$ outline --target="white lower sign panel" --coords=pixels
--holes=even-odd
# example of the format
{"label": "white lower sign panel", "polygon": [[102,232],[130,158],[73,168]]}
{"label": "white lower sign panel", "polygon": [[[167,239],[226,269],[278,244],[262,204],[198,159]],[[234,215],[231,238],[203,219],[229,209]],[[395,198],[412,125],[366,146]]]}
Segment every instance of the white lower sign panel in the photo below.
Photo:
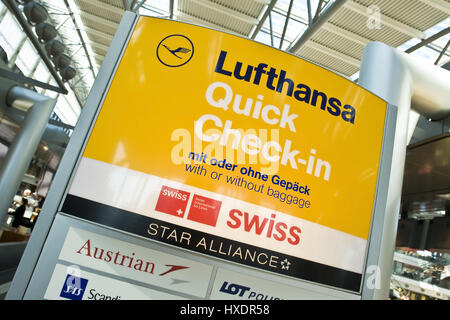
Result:
{"label": "white lower sign panel", "polygon": [[133,244],[71,227],[68,233],[58,259],[78,265],[101,271],[118,276],[134,280],[173,291],[187,294],[202,298],[206,296],[206,292],[211,276],[213,267],[208,265]]}
{"label": "white lower sign panel", "polygon": [[[211,294],[210,299],[217,300],[303,300],[320,299],[318,300],[337,299],[340,297],[314,291],[308,290],[304,288],[295,287],[264,279],[259,278],[228,270],[219,268],[216,274],[214,285]],[[348,298],[356,299],[357,296],[351,297],[349,294]]]}
{"label": "white lower sign panel", "polygon": [[157,300],[170,299],[184,299],[184,298],[163,292],[150,289],[102,276],[76,268],[63,265],[57,263],[48,287],[45,294],[44,298],[51,300],[62,300],[66,299],[73,300],[146,300],[153,299]]}

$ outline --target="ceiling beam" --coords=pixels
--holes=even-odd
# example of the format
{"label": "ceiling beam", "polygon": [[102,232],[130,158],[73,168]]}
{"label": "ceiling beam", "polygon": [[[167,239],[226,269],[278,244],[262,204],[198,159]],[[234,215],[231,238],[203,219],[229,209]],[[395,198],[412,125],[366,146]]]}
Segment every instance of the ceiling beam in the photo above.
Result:
{"label": "ceiling beam", "polygon": [[216,11],[243,22],[252,25],[256,25],[259,21],[255,18],[251,16],[247,15],[231,9],[222,5],[205,0],[189,0],[189,2],[191,2],[212,10]]}
{"label": "ceiling beam", "polygon": [[95,58],[97,66],[101,67],[102,62],[103,64],[104,57],[98,57],[96,56]]}
{"label": "ceiling beam", "polygon": [[421,2],[425,4],[443,12],[447,14],[448,15],[450,15],[450,3],[443,0],[418,0]]}
{"label": "ceiling beam", "polygon": [[104,39],[110,42],[112,41],[113,37],[113,35],[111,35],[102,31],[85,26],[84,25],[84,30],[89,36],[90,34]]}
{"label": "ceiling beam", "polygon": [[75,13],[82,19],[84,19],[101,24],[107,27],[112,28],[115,30],[116,30],[119,24],[95,15],[83,11],[79,11],[81,12]]}
{"label": "ceiling beam", "polygon": [[206,27],[232,34],[242,36],[242,34],[233,31],[215,24],[209,22],[204,20],[197,17],[192,16],[184,12],[179,11],[175,11],[174,16],[176,20],[194,24],[198,25],[202,25]]}
{"label": "ceiling beam", "polygon": [[[408,35],[413,38],[423,39],[426,37],[425,33],[410,26],[396,20],[387,16],[380,12],[380,23],[397,31],[404,34]],[[345,7],[349,9],[362,15],[367,16],[368,7],[364,6],[353,1],[346,1]]]}
{"label": "ceiling beam", "polygon": [[107,52],[107,51],[109,47],[99,43],[93,41],[89,41],[87,42],[91,47],[93,49],[97,49],[102,51]]}
{"label": "ceiling beam", "polygon": [[[97,0],[77,0],[77,2],[78,2],[84,6],[89,7],[93,7],[103,12],[104,11],[120,15],[123,15],[124,11],[124,10],[115,6],[108,4],[108,3]],[[79,10],[83,10],[84,9],[80,6],[79,5]]]}
{"label": "ceiling beam", "polygon": [[253,2],[265,5],[269,5],[271,1],[272,0],[253,0]]}
{"label": "ceiling beam", "polygon": [[322,25],[322,29],[333,33],[346,39],[359,44],[363,46],[366,46],[372,40],[363,37],[353,32],[347,30],[335,25],[328,22]]}
{"label": "ceiling beam", "polygon": [[357,68],[361,67],[360,66],[360,62],[359,60],[342,53],[330,48],[317,43],[310,40],[303,45],[305,46],[321,52],[328,55],[340,60]]}
{"label": "ceiling beam", "polygon": [[99,53],[93,52],[93,54],[94,58],[103,60],[105,57],[106,56]]}

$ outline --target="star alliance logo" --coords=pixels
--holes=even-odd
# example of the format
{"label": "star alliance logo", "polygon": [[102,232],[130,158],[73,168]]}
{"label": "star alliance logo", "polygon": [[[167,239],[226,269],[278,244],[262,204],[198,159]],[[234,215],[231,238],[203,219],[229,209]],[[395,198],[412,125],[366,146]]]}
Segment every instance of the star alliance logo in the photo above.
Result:
{"label": "star alliance logo", "polygon": [[159,61],[166,66],[171,67],[179,67],[184,65],[191,60],[194,52],[194,48],[193,44],[190,39],[183,35],[179,34],[174,34],[166,37],[159,43],[156,52]]}
{"label": "star alliance logo", "polygon": [[281,269],[284,270],[289,271],[289,270],[291,263],[286,259],[282,261],[281,264]]}

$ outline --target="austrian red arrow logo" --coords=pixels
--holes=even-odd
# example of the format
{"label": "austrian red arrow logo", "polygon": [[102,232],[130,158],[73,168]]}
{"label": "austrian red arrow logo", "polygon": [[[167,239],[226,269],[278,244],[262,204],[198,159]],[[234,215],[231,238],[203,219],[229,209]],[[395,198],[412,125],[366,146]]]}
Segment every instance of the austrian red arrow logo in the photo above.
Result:
{"label": "austrian red arrow logo", "polygon": [[163,276],[167,274],[175,271],[190,268],[186,266],[174,265],[168,265],[166,264],[165,266],[169,267],[169,271],[168,269],[167,271],[160,274],[159,275],[159,276]]}

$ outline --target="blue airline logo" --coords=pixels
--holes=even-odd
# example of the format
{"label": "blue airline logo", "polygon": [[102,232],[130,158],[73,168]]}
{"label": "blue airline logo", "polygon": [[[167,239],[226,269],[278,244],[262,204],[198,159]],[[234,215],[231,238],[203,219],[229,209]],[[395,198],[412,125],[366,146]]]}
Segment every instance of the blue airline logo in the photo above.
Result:
{"label": "blue airline logo", "polygon": [[179,67],[184,65],[191,60],[194,53],[194,46],[191,40],[187,37],[183,35],[179,34],[173,34],[168,36],[161,40],[157,47],[156,54],[159,61],[164,65],[168,67]]}
{"label": "blue airline logo", "polygon": [[64,284],[60,294],[60,298],[61,297],[73,300],[81,300],[83,297],[88,281],[88,279],[83,278],[68,274],[64,282]]}

